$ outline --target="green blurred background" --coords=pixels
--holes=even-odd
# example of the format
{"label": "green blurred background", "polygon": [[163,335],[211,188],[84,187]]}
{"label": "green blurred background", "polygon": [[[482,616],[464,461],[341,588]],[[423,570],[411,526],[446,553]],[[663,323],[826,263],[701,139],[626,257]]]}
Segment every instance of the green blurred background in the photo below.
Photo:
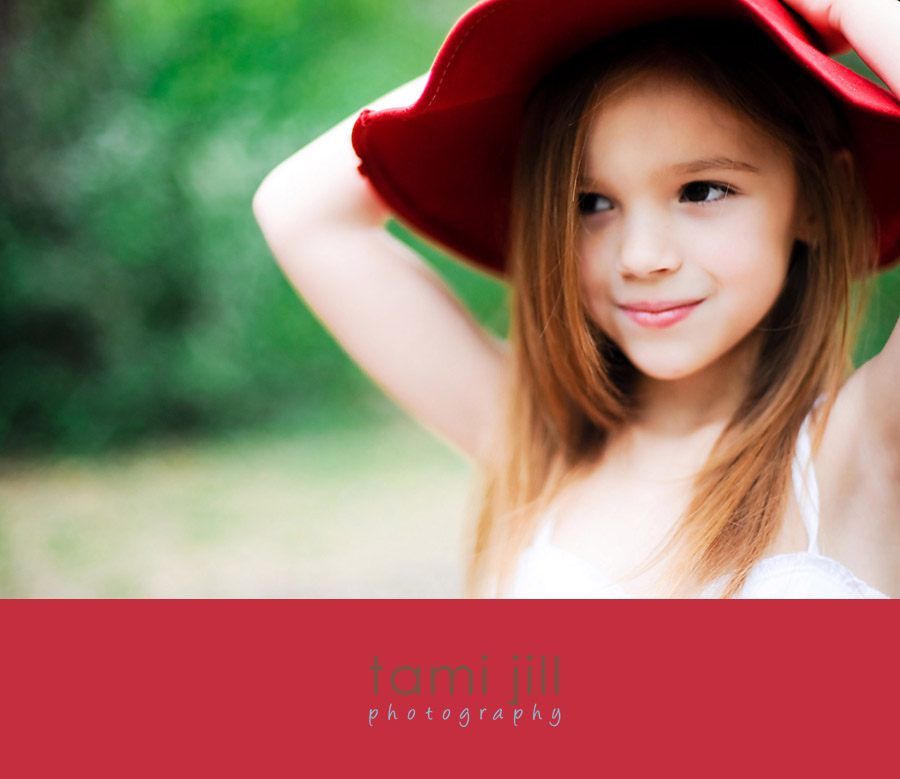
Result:
{"label": "green blurred background", "polygon": [[[0,187],[0,596],[457,596],[460,588],[468,463],[399,413],[341,352],[283,279],[250,213],[251,196],[266,173],[297,149],[364,104],[427,70],[453,22],[470,6],[469,0],[156,0],[7,0],[0,8]],[[503,334],[508,323],[503,286],[461,266],[393,223],[390,229],[427,257],[488,328]],[[900,272],[881,278],[858,359],[878,351],[899,314]]]}

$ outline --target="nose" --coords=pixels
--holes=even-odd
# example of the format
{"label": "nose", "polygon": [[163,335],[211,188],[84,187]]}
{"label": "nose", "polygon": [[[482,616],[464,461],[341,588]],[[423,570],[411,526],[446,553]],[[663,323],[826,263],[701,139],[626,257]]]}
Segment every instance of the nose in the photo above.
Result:
{"label": "nose", "polygon": [[672,236],[671,228],[665,215],[659,214],[648,209],[634,211],[622,220],[622,231],[617,263],[618,272],[624,277],[635,279],[651,277],[672,273],[681,267],[682,262],[680,253]]}

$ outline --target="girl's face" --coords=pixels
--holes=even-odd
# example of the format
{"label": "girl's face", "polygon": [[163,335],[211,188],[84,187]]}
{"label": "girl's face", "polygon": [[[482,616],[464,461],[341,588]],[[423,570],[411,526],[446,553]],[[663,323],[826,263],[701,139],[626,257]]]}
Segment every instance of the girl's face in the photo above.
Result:
{"label": "girl's face", "polygon": [[744,343],[773,305],[784,283],[794,240],[806,238],[806,221],[798,218],[798,185],[790,153],[726,104],[676,75],[645,73],[604,103],[591,119],[581,171],[583,180],[579,188],[580,227],[577,242],[582,287],[589,315],[645,375],[665,380],[686,377],[709,366]]}

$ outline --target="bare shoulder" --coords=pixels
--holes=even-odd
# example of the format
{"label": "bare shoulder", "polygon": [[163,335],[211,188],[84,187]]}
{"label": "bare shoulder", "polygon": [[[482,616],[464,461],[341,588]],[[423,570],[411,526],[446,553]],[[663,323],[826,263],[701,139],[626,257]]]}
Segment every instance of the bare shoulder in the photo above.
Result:
{"label": "bare shoulder", "polygon": [[[821,446],[814,458],[820,497],[820,546],[822,553],[839,561],[860,578],[893,597],[900,597],[900,474],[895,454],[867,401],[866,383],[867,374],[865,364],[843,386],[827,420]],[[821,415],[813,415],[811,434],[822,422]]]}

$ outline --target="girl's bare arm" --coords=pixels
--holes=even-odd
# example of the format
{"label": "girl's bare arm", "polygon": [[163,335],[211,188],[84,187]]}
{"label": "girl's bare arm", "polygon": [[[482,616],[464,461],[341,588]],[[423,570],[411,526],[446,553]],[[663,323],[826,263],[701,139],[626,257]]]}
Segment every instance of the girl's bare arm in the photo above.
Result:
{"label": "girl's bare arm", "polygon": [[[497,409],[505,351],[503,343],[485,332],[441,280],[420,257],[384,229],[391,213],[357,169],[359,161],[351,146],[350,135],[358,111],[281,163],[266,177],[253,198],[253,212],[272,252],[292,285],[347,352],[391,397],[421,422],[478,461],[486,458],[488,432]],[[424,90],[427,73],[368,106],[374,109],[411,104]]]}
{"label": "girl's bare arm", "polygon": [[[840,467],[831,472],[850,474],[856,489],[876,493],[881,504],[900,506],[900,405],[897,401],[897,389],[900,385],[900,323],[898,323],[882,352],[862,366],[842,389],[827,426],[826,441],[830,433],[835,444],[831,448]],[[827,38],[845,39],[896,95],[900,95],[900,0],[783,0],[786,4],[798,11]],[[876,519],[860,515],[855,522],[853,532],[876,539],[897,538],[897,524],[889,537]],[[881,553],[889,556],[894,548],[887,543]],[[895,557],[888,564],[895,565]]]}
{"label": "girl's bare arm", "polygon": [[[857,455],[856,459],[879,463],[890,483],[900,484],[900,406],[895,398],[900,382],[900,324],[898,324],[881,353],[861,367],[844,388],[845,416],[856,443],[847,442],[846,448]],[[782,0],[800,13],[829,41],[845,40],[880,77],[896,95],[900,96],[900,0]]]}
{"label": "girl's bare arm", "polygon": [[[861,57],[882,79],[896,95],[900,95],[900,1],[892,0],[845,0],[836,4],[835,19],[842,33]],[[900,485],[900,405],[897,401],[897,389],[900,385],[900,323],[898,323],[882,352],[859,370],[864,388],[859,420],[869,422],[874,429],[872,436],[878,443],[878,448],[891,464],[890,475]],[[900,145],[900,130],[896,141]]]}

